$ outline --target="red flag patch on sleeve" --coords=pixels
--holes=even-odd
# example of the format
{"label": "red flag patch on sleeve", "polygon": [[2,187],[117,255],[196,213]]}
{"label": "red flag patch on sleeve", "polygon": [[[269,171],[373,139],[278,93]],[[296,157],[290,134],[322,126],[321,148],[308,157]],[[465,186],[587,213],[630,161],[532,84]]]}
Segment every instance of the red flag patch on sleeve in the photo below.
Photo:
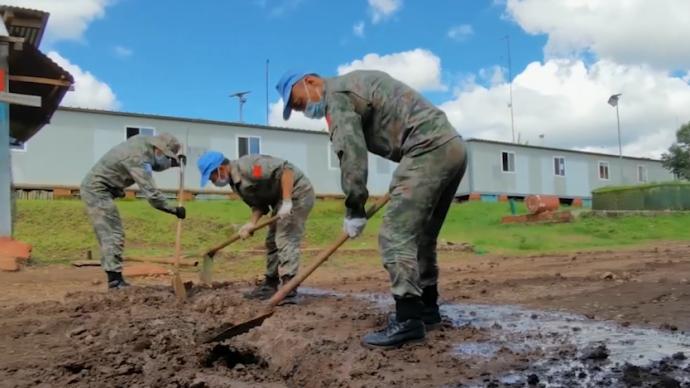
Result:
{"label": "red flag patch on sleeve", "polygon": [[329,130],[331,126],[331,118],[330,114],[327,114],[326,116],[326,120]]}
{"label": "red flag patch on sleeve", "polygon": [[252,169],[252,176],[255,178],[260,178],[262,175],[262,169],[261,165],[255,164]]}

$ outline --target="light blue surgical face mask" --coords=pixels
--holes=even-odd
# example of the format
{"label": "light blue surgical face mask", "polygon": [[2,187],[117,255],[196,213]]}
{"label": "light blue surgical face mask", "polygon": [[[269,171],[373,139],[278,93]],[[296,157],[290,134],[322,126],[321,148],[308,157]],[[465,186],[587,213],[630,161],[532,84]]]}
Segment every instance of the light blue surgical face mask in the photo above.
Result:
{"label": "light blue surgical face mask", "polygon": [[[306,103],[305,109],[303,113],[307,118],[316,119],[320,119],[324,117],[326,112],[326,107],[325,102],[321,94],[319,101],[314,102],[310,101]],[[302,80],[308,96],[311,101],[311,96],[309,92],[309,88],[307,87],[306,82]]]}
{"label": "light blue surgical face mask", "polygon": [[163,154],[160,155],[156,154],[155,156],[154,154],[155,162],[153,168],[156,171],[163,171],[171,167],[171,162],[170,158]]}
{"label": "light blue surgical face mask", "polygon": [[218,187],[223,187],[229,184],[229,179],[227,178],[225,179],[216,179],[216,180],[213,184]]}
{"label": "light blue surgical face mask", "polygon": [[229,184],[229,180],[230,180],[229,176],[222,178],[221,177],[220,171],[217,171],[217,175],[218,175],[217,179],[213,182],[214,185],[218,187],[223,187]]}

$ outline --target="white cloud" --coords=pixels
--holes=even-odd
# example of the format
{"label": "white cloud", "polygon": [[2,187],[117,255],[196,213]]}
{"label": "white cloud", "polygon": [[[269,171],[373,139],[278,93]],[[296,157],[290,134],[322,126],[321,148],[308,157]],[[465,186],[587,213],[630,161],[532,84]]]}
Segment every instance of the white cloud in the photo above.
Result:
{"label": "white cloud", "polygon": [[74,91],[68,92],[62,101],[61,105],[68,106],[112,110],[120,108],[120,104],[110,87],[105,83],[99,80],[89,72],[83,70],[78,66],[72,63],[55,51],[51,51],[47,55],[54,61],[69,72],[75,78]]}
{"label": "white cloud", "polygon": [[120,58],[127,58],[134,54],[132,50],[128,48],[123,46],[117,45],[113,49],[116,56]]}
{"label": "white cloud", "polygon": [[45,36],[47,41],[71,40],[82,40],[84,33],[91,22],[104,16],[106,7],[114,2],[111,0],[5,0],[3,4],[8,5],[41,10],[51,13],[50,14]]}
{"label": "white cloud", "polygon": [[507,81],[504,72],[504,68],[496,65],[494,66],[480,69],[479,74],[480,79],[484,80],[490,85],[495,86],[493,85],[498,85]]}
{"label": "white cloud", "polygon": [[[646,65],[622,65],[606,60],[599,61],[588,67],[582,60],[552,59],[544,63],[535,62],[528,65],[526,69],[515,77],[513,85],[515,128],[522,138],[539,145],[538,134],[545,134],[544,143],[552,146],[606,151],[617,154],[616,110],[606,103],[611,94],[621,92],[620,109],[624,154],[658,157],[672,142],[679,123],[690,121],[690,85],[682,80]],[[463,136],[507,141],[511,141],[511,129],[508,105],[508,86],[505,82],[486,87],[474,83],[458,91],[454,99],[441,105],[452,123]]]}
{"label": "white cloud", "polygon": [[[46,41],[53,42],[64,40],[73,40],[80,41],[84,39],[84,34],[91,22],[104,17],[106,7],[113,4],[115,0],[70,0],[66,1],[48,0],[5,0],[3,4],[8,5],[41,10],[50,13],[46,32],[44,36]],[[120,104],[109,85],[99,80],[91,73],[72,63],[55,51],[49,51],[48,56],[71,74],[75,78],[74,90],[67,93],[60,105],[102,109],[118,109]],[[114,48],[116,55],[127,56],[132,54],[131,50],[120,46]]]}
{"label": "white cloud", "polygon": [[464,41],[475,33],[471,25],[465,24],[461,25],[455,26],[449,29],[448,34],[447,32],[448,37],[454,40],[459,41]]}
{"label": "white cloud", "polygon": [[[675,140],[675,131],[660,130],[658,131],[640,136],[636,141],[623,145],[623,155],[643,157],[659,158],[662,153],[667,152],[669,147]],[[584,151],[595,152],[617,155],[619,154],[619,149],[617,144],[610,146],[599,146],[573,147],[576,149]]]}
{"label": "white cloud", "polygon": [[276,102],[269,105],[269,125],[274,126],[309,130],[320,131],[327,131],[327,124],[325,119],[318,120],[310,119],[305,116],[301,112],[293,111],[288,121],[283,120],[283,116],[282,116],[284,104],[282,98]]}
{"label": "white cloud", "polygon": [[402,7],[402,0],[368,0],[369,7],[369,11],[371,15],[372,21],[375,24],[388,18]]}
{"label": "white cloud", "polygon": [[[280,17],[296,9],[304,0],[280,0],[277,5],[270,9],[269,16],[272,17]],[[266,4],[264,1],[264,6]]]}
{"label": "white cloud", "polygon": [[529,34],[548,34],[548,41],[545,48],[546,58],[553,57],[575,56],[584,51],[589,51],[601,58],[624,64],[648,64],[658,68],[671,69],[687,69],[690,59],[690,52],[687,48],[687,38],[690,34],[690,0],[668,0],[660,1],[638,0],[615,1],[593,0],[508,0],[506,6],[507,14]]}
{"label": "white cloud", "polygon": [[359,37],[364,37],[364,28],[365,26],[363,21],[360,21],[354,25],[353,26],[353,34]]}
{"label": "white cloud", "polygon": [[446,86],[441,81],[441,59],[430,51],[418,48],[413,50],[381,56],[375,53],[366,54],[362,59],[355,60],[350,63],[338,66],[338,74],[341,75],[356,70],[381,70],[402,81],[414,88],[420,91],[447,90]]}

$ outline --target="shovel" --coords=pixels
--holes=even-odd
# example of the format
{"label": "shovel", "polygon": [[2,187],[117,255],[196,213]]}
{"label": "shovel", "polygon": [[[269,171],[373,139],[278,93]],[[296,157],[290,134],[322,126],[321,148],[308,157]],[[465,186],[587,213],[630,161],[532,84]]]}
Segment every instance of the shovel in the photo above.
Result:
{"label": "shovel", "polygon": [[[219,342],[247,332],[253,328],[260,326],[266,319],[273,315],[275,307],[291,292],[295,289],[322,264],[343,244],[349,239],[348,234],[343,232],[334,243],[319,254],[315,260],[307,269],[300,273],[282,287],[267,301],[267,305],[264,312],[249,320],[240,323],[236,325],[231,325],[225,324],[218,330],[204,339],[203,343]],[[367,219],[369,219],[389,201],[389,194],[387,194],[370,207],[367,212]]]}
{"label": "shovel", "polygon": [[[212,279],[213,267],[214,261],[213,259],[216,253],[231,244],[237,241],[241,238],[238,232],[231,237],[223,242],[215,246],[204,253],[203,256],[202,266],[200,274],[200,282],[203,284],[210,284]],[[276,222],[280,218],[275,216],[258,223],[249,233],[253,233],[256,231]]]}
{"label": "shovel", "polygon": [[[179,271],[180,266],[181,250],[182,219],[178,219],[177,225],[175,247],[175,256],[173,273],[172,284],[177,300],[181,302],[186,300],[187,296],[186,290]],[[186,158],[182,158],[180,161],[179,185],[178,198],[178,207],[182,207],[184,200],[184,171],[186,163]]]}

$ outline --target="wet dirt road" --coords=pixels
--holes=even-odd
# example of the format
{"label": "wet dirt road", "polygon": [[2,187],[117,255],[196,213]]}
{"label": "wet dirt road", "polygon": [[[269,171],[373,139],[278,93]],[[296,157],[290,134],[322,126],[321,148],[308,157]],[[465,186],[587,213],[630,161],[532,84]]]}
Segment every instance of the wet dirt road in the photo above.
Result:
{"label": "wet dirt road", "polygon": [[[197,344],[197,338],[223,322],[237,322],[252,316],[259,307],[242,300],[241,291],[251,285],[247,281],[217,284],[215,289],[194,287],[189,302],[178,307],[169,285],[146,284],[120,293],[100,293],[101,285],[90,284],[99,271],[65,269],[61,276],[51,269],[52,285],[43,284],[44,269],[0,276],[0,293],[4,299],[0,312],[0,386],[16,387],[43,386],[152,386],[211,387],[280,386],[528,386],[690,386],[690,336],[685,332],[690,330],[690,248],[687,244],[669,244],[634,250],[525,257],[478,256],[449,252],[443,252],[441,289],[445,322],[441,328],[430,332],[425,343],[390,351],[371,351],[360,347],[360,335],[384,323],[390,302],[386,294],[387,275],[381,270],[355,268],[323,269],[303,288],[301,305],[281,307],[275,315],[254,331],[220,344]],[[87,290],[69,293],[79,287]]]}

